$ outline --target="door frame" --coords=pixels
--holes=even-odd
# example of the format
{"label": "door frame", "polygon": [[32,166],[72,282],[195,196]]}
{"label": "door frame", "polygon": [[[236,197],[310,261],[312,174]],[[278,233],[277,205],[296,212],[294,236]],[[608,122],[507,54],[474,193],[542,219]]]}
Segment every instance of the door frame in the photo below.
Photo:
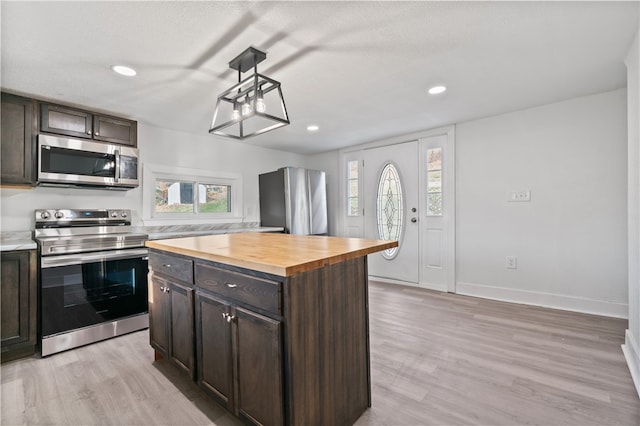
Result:
{"label": "door frame", "polygon": [[[448,160],[446,164],[455,167],[455,125],[451,125],[370,142],[346,148],[339,150],[339,215],[336,228],[341,236],[354,236],[364,237],[364,217],[361,215],[357,217],[347,217],[347,174],[346,165],[348,160],[358,159],[360,180],[359,193],[361,200],[364,190],[362,183],[363,177],[362,161],[365,149],[374,148],[417,140],[419,152],[422,152],[421,140],[435,136],[446,136],[447,142]],[[448,236],[451,240],[449,251],[450,260],[452,264],[446,278],[446,292],[456,293],[456,276],[457,272],[456,261],[456,216],[455,169],[450,178],[449,189],[449,201],[446,205],[454,211],[450,216],[451,230]],[[420,257],[423,260],[423,241],[421,236],[419,245]],[[424,175],[424,163],[420,160],[419,165],[420,176]],[[419,286],[423,281],[422,265],[418,265],[420,269],[419,280]],[[358,235],[357,227],[361,227]]]}

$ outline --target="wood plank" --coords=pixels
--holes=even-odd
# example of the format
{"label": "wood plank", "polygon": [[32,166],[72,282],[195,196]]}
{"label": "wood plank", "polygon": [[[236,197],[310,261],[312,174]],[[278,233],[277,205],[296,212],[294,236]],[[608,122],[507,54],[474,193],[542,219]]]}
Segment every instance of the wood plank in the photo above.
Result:
{"label": "wood plank", "polygon": [[388,241],[322,236],[307,236],[272,233],[237,233],[233,234],[215,235],[150,241],[146,243],[147,247],[235,266],[286,277],[363,256],[397,246],[397,241]]}
{"label": "wood plank", "polygon": [[[588,426],[615,425],[637,426],[640,422],[640,402],[620,348],[628,322],[623,320],[481,299],[374,282],[369,282],[372,386],[372,406],[356,421],[356,425],[521,425],[527,424]],[[127,424],[240,425],[240,421],[210,401],[198,387],[165,360],[149,364],[154,352],[148,343],[148,331],[141,331],[40,359],[30,358],[2,364],[0,424],[115,425]],[[311,305],[315,302],[300,287],[299,301]],[[299,352],[312,359],[309,366],[317,364],[319,354]],[[310,324],[300,324],[300,333]],[[292,380],[305,381],[307,377],[297,377]]]}

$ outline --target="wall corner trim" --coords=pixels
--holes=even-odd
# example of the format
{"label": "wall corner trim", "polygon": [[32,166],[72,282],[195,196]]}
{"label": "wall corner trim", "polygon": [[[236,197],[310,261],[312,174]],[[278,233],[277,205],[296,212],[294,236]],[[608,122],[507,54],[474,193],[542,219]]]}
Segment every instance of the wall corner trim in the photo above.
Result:
{"label": "wall corner trim", "polygon": [[627,329],[625,333],[625,344],[621,345],[628,366],[639,397],[640,397],[640,348],[629,329]]}

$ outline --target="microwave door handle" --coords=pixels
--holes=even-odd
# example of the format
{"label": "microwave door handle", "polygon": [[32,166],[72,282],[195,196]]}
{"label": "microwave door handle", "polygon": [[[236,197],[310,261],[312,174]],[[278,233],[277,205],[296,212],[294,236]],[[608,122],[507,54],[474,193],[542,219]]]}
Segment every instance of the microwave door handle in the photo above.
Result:
{"label": "microwave door handle", "polygon": [[114,178],[115,183],[118,183],[120,176],[120,155],[119,150],[115,150],[115,180]]}

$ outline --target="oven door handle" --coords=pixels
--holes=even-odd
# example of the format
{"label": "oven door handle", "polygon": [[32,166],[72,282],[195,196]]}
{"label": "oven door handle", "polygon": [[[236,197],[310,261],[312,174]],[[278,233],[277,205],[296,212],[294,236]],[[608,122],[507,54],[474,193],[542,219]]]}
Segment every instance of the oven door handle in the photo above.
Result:
{"label": "oven door handle", "polygon": [[148,256],[148,248],[140,248],[138,249],[114,250],[68,255],[44,256],[41,257],[41,268],[48,268],[98,262],[114,260],[136,258],[143,258]]}

